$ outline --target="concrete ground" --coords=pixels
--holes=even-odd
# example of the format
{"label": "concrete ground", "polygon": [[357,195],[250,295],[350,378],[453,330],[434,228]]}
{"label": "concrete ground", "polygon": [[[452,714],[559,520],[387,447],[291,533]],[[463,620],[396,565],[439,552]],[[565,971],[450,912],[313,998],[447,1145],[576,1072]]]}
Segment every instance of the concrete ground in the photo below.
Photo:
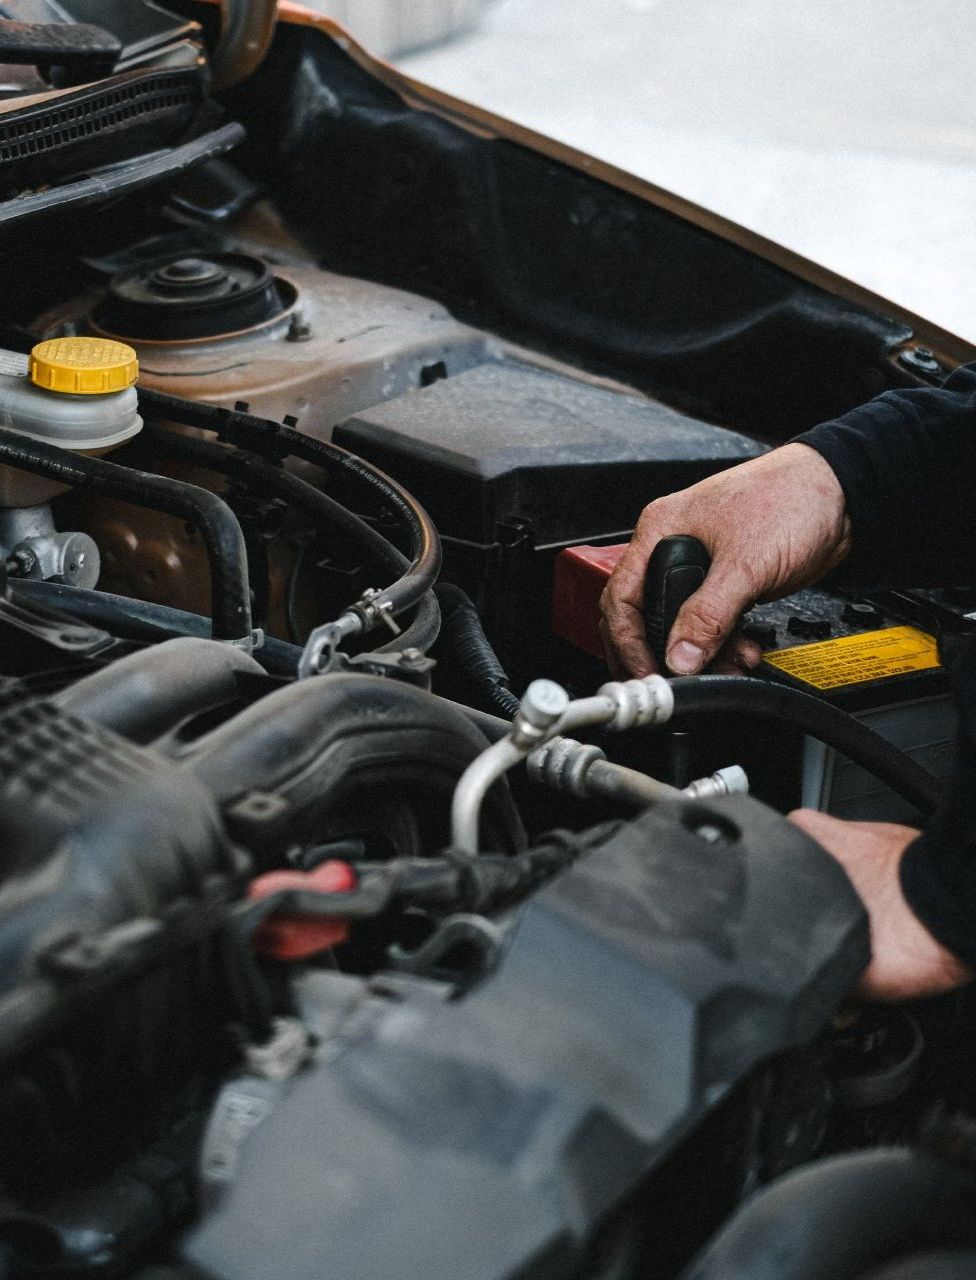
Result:
{"label": "concrete ground", "polygon": [[814,3],[782,0],[495,0],[475,33],[400,61],[410,74],[612,162],[730,217],[976,341],[976,98],[972,86],[972,50],[976,42],[976,4],[971,0],[820,0]]}

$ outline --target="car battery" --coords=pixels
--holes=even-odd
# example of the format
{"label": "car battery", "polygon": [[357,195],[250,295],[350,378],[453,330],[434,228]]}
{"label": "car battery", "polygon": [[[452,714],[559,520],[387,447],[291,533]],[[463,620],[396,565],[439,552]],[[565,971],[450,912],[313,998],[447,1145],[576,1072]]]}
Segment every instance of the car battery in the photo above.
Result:
{"label": "car battery", "polygon": [[[965,601],[949,602],[941,592],[884,593],[866,598],[812,587],[771,603],[755,605],[741,622],[744,632],[761,646],[765,658],[754,676],[787,684],[840,706],[904,751],[937,778],[947,778],[952,768],[956,730],[955,710],[932,631],[948,625],[973,626],[976,616],[967,617]],[[819,741],[804,740],[800,803],[850,820],[917,821],[912,808],[871,775]],[[599,627],[599,597],[626,544],[610,546],[576,546],[557,557],[553,582],[552,625],[556,634],[595,658],[602,655]]]}
{"label": "car battery", "polygon": [[649,399],[505,357],[424,381],[416,389],[355,414],[335,428],[333,440],[396,477],[427,510],[440,533],[446,578],[464,588],[475,602],[514,687],[521,687],[542,670],[552,672],[549,591],[556,554],[579,543],[620,541],[633,526],[646,502],[764,453],[765,446],[744,435],[709,423]]}

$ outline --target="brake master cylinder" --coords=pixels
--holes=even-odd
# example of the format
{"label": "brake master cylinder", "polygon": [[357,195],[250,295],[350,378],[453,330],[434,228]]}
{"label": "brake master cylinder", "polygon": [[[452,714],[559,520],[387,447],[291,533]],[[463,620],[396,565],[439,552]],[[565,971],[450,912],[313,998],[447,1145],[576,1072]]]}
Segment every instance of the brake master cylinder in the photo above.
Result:
{"label": "brake master cylinder", "polygon": [[[36,345],[29,356],[0,350],[0,426],[21,435],[79,453],[102,456],[138,433],[142,426],[135,387],[139,369],[135,352],[123,343],[84,336],[52,339]],[[99,576],[99,552],[94,540],[85,533],[56,531],[49,502],[64,489],[63,484],[0,464],[0,552],[13,576],[40,578],[92,589]]]}

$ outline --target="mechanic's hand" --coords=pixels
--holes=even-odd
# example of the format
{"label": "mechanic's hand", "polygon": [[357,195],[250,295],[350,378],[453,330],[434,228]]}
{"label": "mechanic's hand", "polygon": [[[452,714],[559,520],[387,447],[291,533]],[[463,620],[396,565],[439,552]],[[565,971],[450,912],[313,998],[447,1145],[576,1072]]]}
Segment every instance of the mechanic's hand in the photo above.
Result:
{"label": "mechanic's hand", "polygon": [[[603,592],[601,627],[609,665],[614,674],[642,677],[657,669],[646,641],[642,610],[645,572],[653,548],[663,536],[689,533],[705,544],[713,565],[701,588],[687,600],[678,614],[669,640],[667,660],[671,672],[684,675],[697,673],[718,655],[742,613],[758,600],[776,599],[816,580],[838,564],[850,550],[850,532],[842,489],[832,469],[816,451],[802,444],[791,444],[718,474],[683,491],[659,499],[644,508],[634,534]],[[762,657],[758,647],[739,637],[724,657],[727,662],[756,666]]]}
{"label": "mechanic's hand", "polygon": [[841,864],[866,907],[870,923],[872,958],[854,994],[865,1000],[890,1001],[928,997],[950,991],[972,980],[976,973],[946,949],[924,927],[906,902],[900,885],[899,866],[906,847],[920,834],[917,830],[897,824],[843,821],[813,810],[802,809],[789,814],[790,820],[823,846]]}

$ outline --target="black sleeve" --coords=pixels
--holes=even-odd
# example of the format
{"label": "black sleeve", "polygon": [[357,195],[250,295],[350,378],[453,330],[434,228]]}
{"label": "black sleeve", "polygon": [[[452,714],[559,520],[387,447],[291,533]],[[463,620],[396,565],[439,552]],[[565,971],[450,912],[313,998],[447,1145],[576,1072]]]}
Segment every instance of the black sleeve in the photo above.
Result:
{"label": "black sleeve", "polygon": [[[844,572],[861,582],[907,586],[970,585],[976,560],[976,364],[958,368],[942,387],[891,391],[837,419],[823,424],[795,438],[820,452],[837,475],[843,489],[852,526],[852,551]],[[954,776],[950,795],[926,831],[908,847],[901,866],[901,882],[908,904],[934,937],[965,962],[976,965],[976,642],[971,641],[953,668],[953,681],[960,724]]]}
{"label": "black sleeve", "polygon": [[892,586],[936,586],[970,582],[976,546],[976,364],[959,367],[940,388],[917,388],[887,392],[837,419],[822,424],[794,438],[820,452],[837,475],[844,492],[852,528],[852,552],[844,572],[859,581]]}
{"label": "black sleeve", "polygon": [[976,966],[976,642],[971,641],[955,665],[952,674],[960,723],[953,783],[948,801],[942,805],[928,829],[908,847],[901,864],[901,882],[908,904],[930,932],[956,956]]}

